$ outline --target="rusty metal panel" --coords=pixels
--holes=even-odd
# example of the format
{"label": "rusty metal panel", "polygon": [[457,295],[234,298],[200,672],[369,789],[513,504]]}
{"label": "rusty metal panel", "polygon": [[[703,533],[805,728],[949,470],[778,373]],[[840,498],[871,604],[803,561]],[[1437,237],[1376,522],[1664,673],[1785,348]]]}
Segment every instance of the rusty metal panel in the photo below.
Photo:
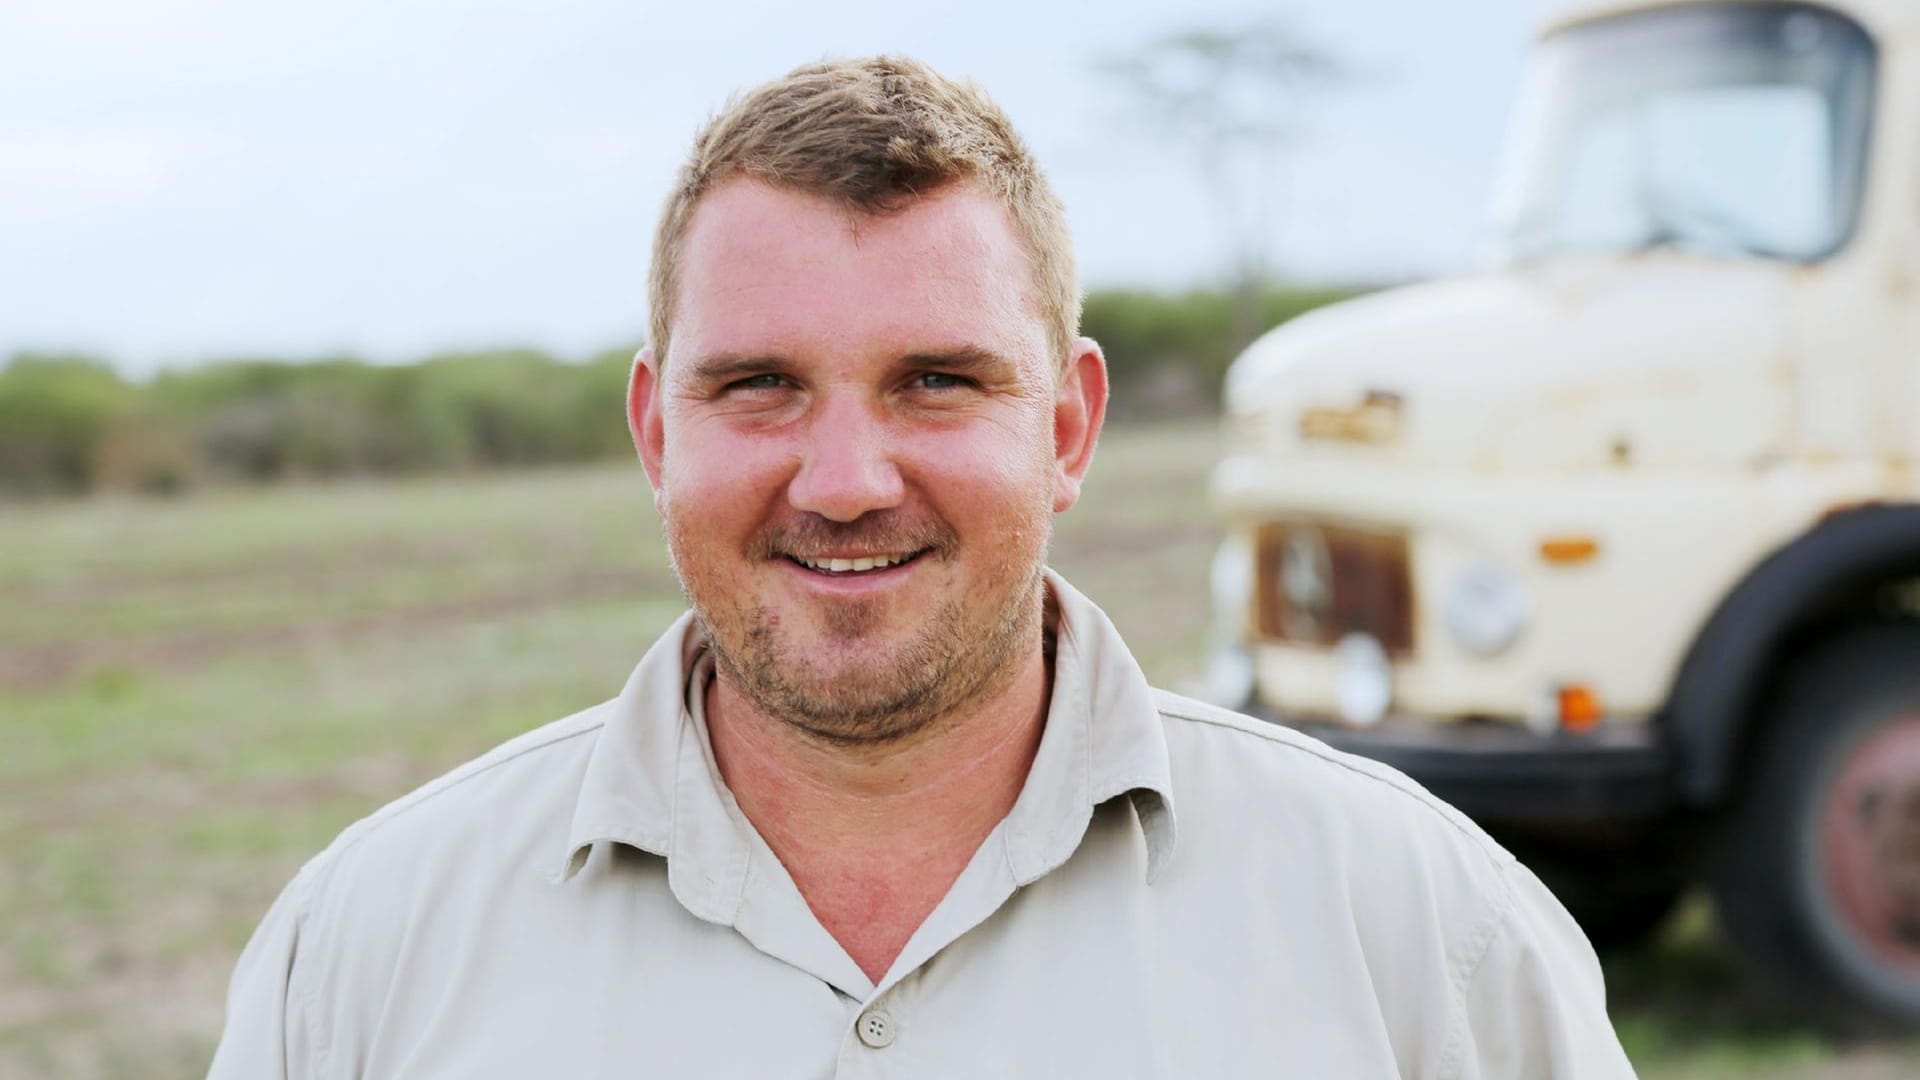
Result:
{"label": "rusty metal panel", "polygon": [[1407,657],[1414,651],[1414,597],[1408,542],[1404,533],[1368,530],[1319,522],[1270,522],[1258,528],[1256,544],[1255,625],[1262,639],[1330,647],[1352,632],[1372,635],[1391,656]]}

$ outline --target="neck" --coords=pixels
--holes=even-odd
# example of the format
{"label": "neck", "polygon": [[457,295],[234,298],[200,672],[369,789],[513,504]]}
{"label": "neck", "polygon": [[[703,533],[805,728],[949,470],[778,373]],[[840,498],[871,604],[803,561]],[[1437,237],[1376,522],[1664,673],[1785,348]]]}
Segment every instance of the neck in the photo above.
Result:
{"label": "neck", "polygon": [[830,745],[765,712],[717,675],[706,690],[706,718],[717,767],[740,808],[777,856],[823,925],[875,982],[1015,802],[1037,751],[1045,720],[1052,673],[1037,637],[1003,685],[963,710],[906,738],[879,745]]}

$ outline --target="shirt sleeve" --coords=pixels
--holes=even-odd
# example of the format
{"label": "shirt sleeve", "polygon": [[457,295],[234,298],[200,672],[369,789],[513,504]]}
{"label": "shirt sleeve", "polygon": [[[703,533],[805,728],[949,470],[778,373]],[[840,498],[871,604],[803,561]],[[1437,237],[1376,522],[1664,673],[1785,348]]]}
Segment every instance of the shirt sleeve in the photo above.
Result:
{"label": "shirt sleeve", "polygon": [[1459,1080],[1610,1080],[1635,1077],[1607,1013],[1602,972],[1591,946],[1571,916],[1530,871],[1515,862],[1506,866],[1510,891],[1508,908],[1466,986],[1463,1007],[1455,1037],[1457,1057],[1441,1075]]}
{"label": "shirt sleeve", "polygon": [[282,892],[248,942],[238,962],[229,986],[224,1029],[207,1080],[311,1080],[315,1075],[309,1066],[306,1026],[292,984],[306,916],[308,885],[315,864],[310,863]]}

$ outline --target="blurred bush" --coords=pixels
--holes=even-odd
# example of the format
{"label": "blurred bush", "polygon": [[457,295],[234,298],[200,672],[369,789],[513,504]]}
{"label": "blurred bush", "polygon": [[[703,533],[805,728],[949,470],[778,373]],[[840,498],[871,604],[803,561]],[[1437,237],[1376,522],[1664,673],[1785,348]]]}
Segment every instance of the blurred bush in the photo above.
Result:
{"label": "blurred bush", "polygon": [[85,357],[27,354],[16,356],[0,373],[0,489],[17,494],[82,491],[94,486],[100,449],[117,420],[136,404],[138,393],[103,362]]}
{"label": "blurred bush", "polygon": [[[530,349],[438,355],[415,364],[385,366],[342,357],[293,363],[266,359],[221,361],[161,374],[146,384],[129,383],[102,359],[21,353],[0,369],[0,493],[23,495],[115,490],[168,494],[205,482],[270,482],[288,478],[450,471],[577,461],[630,453],[623,406],[631,353],[616,349],[580,362],[567,362]],[[1103,343],[1112,374],[1114,415],[1121,417],[1185,415],[1215,410],[1225,367],[1246,343],[1233,331],[1236,296],[1226,292],[1104,291],[1087,297],[1083,331]],[[1355,294],[1356,289],[1273,290],[1258,297],[1264,325],[1275,325],[1313,307]]]}

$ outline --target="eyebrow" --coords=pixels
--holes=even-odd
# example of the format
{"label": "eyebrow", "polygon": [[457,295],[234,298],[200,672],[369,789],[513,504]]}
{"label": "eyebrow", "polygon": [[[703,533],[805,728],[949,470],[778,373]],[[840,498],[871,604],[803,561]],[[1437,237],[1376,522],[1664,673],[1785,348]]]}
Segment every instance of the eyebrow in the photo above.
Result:
{"label": "eyebrow", "polygon": [[[991,349],[973,345],[963,345],[950,348],[914,351],[901,356],[896,362],[897,367],[907,369],[937,368],[965,375],[999,374],[1005,376],[1017,371],[1018,364]],[[776,354],[741,353],[717,353],[698,358],[689,365],[688,376],[702,383],[727,382],[754,375],[787,373],[795,367],[791,360]]]}
{"label": "eyebrow", "polygon": [[900,366],[912,368],[937,368],[959,374],[978,375],[985,373],[1005,375],[1018,371],[1018,365],[1000,354],[979,346],[968,345],[947,349],[911,353],[901,358]]}
{"label": "eyebrow", "polygon": [[689,377],[704,383],[726,381],[758,374],[783,373],[792,366],[789,361],[776,355],[721,353],[700,357],[689,366]]}

